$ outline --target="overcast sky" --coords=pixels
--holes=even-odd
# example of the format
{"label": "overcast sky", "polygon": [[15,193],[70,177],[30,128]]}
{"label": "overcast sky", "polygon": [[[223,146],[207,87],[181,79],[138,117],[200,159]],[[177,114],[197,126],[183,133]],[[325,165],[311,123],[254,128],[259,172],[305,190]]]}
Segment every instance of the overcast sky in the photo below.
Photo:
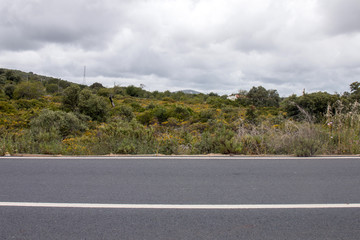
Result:
{"label": "overcast sky", "polygon": [[15,69],[56,77],[79,83],[83,82],[84,65],[86,68],[86,83],[99,82],[106,86],[118,85],[123,86],[144,84],[147,90],[169,90],[192,89],[207,93],[212,91],[222,94],[230,94],[239,90],[248,90],[253,86],[261,85],[268,89],[277,89],[280,95],[301,94],[304,88],[307,92],[324,91],[331,93],[349,91],[349,84],[360,79],[360,0],[60,0],[0,0],[0,67]]}

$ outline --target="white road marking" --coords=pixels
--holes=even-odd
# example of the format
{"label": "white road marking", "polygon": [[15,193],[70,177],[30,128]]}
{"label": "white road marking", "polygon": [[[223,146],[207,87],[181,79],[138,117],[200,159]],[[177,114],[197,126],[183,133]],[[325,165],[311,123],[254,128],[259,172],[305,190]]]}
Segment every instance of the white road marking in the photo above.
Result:
{"label": "white road marking", "polygon": [[318,209],[341,208],[360,208],[360,203],[349,203],[327,204],[255,204],[223,205],[181,204],[109,204],[87,203],[51,203],[29,202],[0,202],[0,207],[35,207],[58,208],[94,208],[117,209],[206,209],[262,209]]}

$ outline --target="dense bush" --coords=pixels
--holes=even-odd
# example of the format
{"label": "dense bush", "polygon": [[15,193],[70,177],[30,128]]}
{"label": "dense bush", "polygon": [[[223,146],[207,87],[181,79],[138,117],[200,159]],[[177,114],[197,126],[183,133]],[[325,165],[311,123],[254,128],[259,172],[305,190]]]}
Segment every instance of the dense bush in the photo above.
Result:
{"label": "dense bush", "polygon": [[0,86],[0,101],[8,100],[8,96],[4,93],[4,91]]}
{"label": "dense bush", "polygon": [[37,117],[31,120],[30,125],[32,132],[36,135],[41,132],[50,132],[52,131],[58,134],[60,138],[65,138],[66,136],[79,134],[87,129],[87,123],[84,121],[78,118],[75,114],[71,112],[67,113],[62,111],[55,111],[44,109]]}
{"label": "dense bush", "polygon": [[45,94],[45,90],[41,82],[22,82],[16,86],[14,91],[13,93],[13,97],[16,99],[37,99],[44,95]]}
{"label": "dense bush", "polygon": [[158,121],[159,123],[163,123],[164,122],[168,120],[166,119],[168,119],[170,115],[169,116],[169,112],[166,108],[158,106],[154,109],[153,110],[154,115]]}
{"label": "dense bush", "polygon": [[135,115],[133,111],[132,107],[131,107],[127,105],[122,105],[118,106],[114,107],[116,108],[111,109],[111,115],[116,116],[118,116],[124,120],[129,121],[130,121],[135,118]]}
{"label": "dense bush", "polygon": [[112,96],[112,91],[110,89],[106,88],[101,88],[97,90],[97,94],[100,96],[104,97],[108,97]]}
{"label": "dense bush", "polygon": [[50,84],[46,85],[46,91],[47,93],[51,93],[51,94],[55,93],[59,91],[59,86],[56,84]]}
{"label": "dense bush", "polygon": [[14,102],[14,103],[18,110],[26,109],[28,110],[33,109],[31,110],[43,108],[47,105],[46,104],[44,101],[42,101],[35,99],[28,100],[26,99],[19,99]]}
{"label": "dense bush", "polygon": [[145,125],[149,125],[149,124],[154,122],[155,116],[154,118],[154,114],[152,110],[148,110],[143,112],[137,116],[137,120],[142,124]]}
{"label": "dense bush", "polygon": [[204,109],[203,111],[202,109],[198,115],[198,120],[201,122],[206,122],[210,120],[214,120],[216,117],[216,110],[212,109]]}
{"label": "dense bush", "polygon": [[179,120],[188,120],[193,113],[193,111],[189,108],[188,108],[181,106],[175,106],[170,112],[169,114],[170,116]]}
{"label": "dense bush", "polygon": [[80,91],[81,91],[80,87],[76,85],[72,85],[70,86],[64,90],[62,101],[62,108],[67,111],[76,111],[78,110],[79,100]]}
{"label": "dense bush", "polygon": [[11,84],[5,86],[5,90],[4,91],[7,96],[11,99],[13,99],[15,89],[15,85]]}
{"label": "dense bush", "polygon": [[100,90],[98,89],[106,88],[100,83],[96,82],[92,84],[92,86],[91,84],[89,88],[91,89],[95,89]]}
{"label": "dense bush", "polygon": [[[284,111],[287,112],[288,116],[298,120],[308,119],[311,115],[314,121],[320,122],[323,118],[324,114],[327,110],[328,105],[333,105],[339,98],[338,96],[329,94],[324,92],[317,92],[315,93],[305,94],[299,97],[293,95],[283,101],[282,106]],[[306,114],[310,114],[307,117]]]}
{"label": "dense bush", "polygon": [[20,83],[21,79],[21,77],[17,75],[12,71],[7,71],[6,74],[6,79],[14,83]]}
{"label": "dense bush", "polygon": [[[360,154],[360,105],[356,102],[360,97],[360,83],[356,82],[350,85],[351,92],[340,95],[320,92],[314,93],[305,93],[301,96],[293,95],[282,100],[275,90],[267,90],[262,87],[255,87],[248,91],[239,91],[239,99],[232,101],[216,94],[186,94],[182,92],[149,92],[135,86],[123,87],[105,88],[100,84],[94,84],[90,87],[70,83],[60,79],[41,77],[35,74],[4,70],[0,77],[0,156],[6,152],[15,153],[80,154],[206,154],[214,153],[255,155],[266,154],[280,154],[300,156],[311,156],[321,154]],[[22,94],[36,85],[42,90],[41,94],[30,95]],[[59,93],[44,96],[40,78],[49,93]],[[115,107],[111,107],[109,96],[113,96]],[[20,77],[19,83],[14,77]],[[281,109],[277,106],[281,100]]]}
{"label": "dense bush", "polygon": [[132,85],[125,88],[125,90],[126,94],[133,97],[144,97],[146,95],[146,91],[139,87],[136,87]]}
{"label": "dense bush", "polygon": [[241,148],[241,144],[234,131],[223,127],[219,129],[214,133],[207,131],[202,133],[200,142],[195,146],[199,154],[219,153],[226,154],[240,154],[242,150]]}
{"label": "dense bush", "polygon": [[5,101],[0,101],[0,112],[5,113],[16,113],[16,108],[11,104]]}
{"label": "dense bush", "polygon": [[155,153],[156,148],[156,144],[153,130],[144,126],[140,124],[135,121],[128,122],[119,120],[108,124],[104,124],[99,128],[97,130],[96,138],[93,138],[93,141],[97,144],[92,144],[88,146],[91,150],[100,154],[107,154],[111,153],[120,154],[134,154]]}
{"label": "dense bush", "polygon": [[88,116],[90,116],[93,120],[100,121],[100,122],[105,121],[108,116],[109,108],[109,103],[106,102],[103,98],[96,95],[91,92],[90,90],[85,89],[80,92],[79,97],[79,102],[78,104],[79,112]]}

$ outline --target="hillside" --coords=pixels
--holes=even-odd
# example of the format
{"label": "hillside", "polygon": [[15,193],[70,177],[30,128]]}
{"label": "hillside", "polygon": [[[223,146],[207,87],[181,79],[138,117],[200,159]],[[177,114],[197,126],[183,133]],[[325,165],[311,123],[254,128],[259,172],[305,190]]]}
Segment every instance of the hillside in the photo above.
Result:
{"label": "hillside", "polygon": [[188,94],[181,92],[150,92],[135,86],[105,88],[101,83],[95,83],[90,86],[75,84],[65,80],[7,69],[0,69],[0,155],[22,153],[62,154],[66,155],[101,154],[205,154],[213,153],[232,154],[288,154],[300,156],[308,156],[316,154],[360,154],[359,119],[359,111],[360,85],[356,82],[350,86],[351,93],[346,93],[342,95],[319,92],[280,98],[276,90],[268,90],[260,86],[254,87],[248,91],[239,91],[239,98],[233,101],[213,93],[207,94],[200,93]]}
{"label": "hillside", "polygon": [[188,94],[200,94],[202,93],[194,90],[188,89],[184,90],[180,90],[179,92],[182,92]]}

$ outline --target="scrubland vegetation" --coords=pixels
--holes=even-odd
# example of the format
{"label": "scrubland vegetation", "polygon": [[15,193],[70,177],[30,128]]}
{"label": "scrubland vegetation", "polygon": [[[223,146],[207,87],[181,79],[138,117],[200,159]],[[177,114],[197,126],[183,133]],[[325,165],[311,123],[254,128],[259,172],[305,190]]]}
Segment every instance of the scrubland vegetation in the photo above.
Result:
{"label": "scrubland vegetation", "polygon": [[63,80],[12,70],[0,69],[0,155],[22,153],[76,155],[121,154],[207,154],[211,153],[256,155],[263,154],[307,156],[323,154],[360,154],[360,148],[360,82],[351,83],[349,93],[331,94],[325,92],[305,93],[300,96],[293,95],[285,98],[280,98],[276,90],[268,90],[260,86],[254,87],[248,91],[239,90],[237,99],[233,101],[214,93],[206,94],[187,94],[180,92],[149,92],[140,87],[133,86],[105,88],[99,83],[94,83],[89,87],[68,82]]}

